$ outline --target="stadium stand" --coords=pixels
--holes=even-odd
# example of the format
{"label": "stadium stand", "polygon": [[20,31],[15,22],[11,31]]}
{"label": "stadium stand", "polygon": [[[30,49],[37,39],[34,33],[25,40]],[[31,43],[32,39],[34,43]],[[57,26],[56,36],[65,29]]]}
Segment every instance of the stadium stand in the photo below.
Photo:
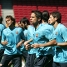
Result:
{"label": "stadium stand", "polygon": [[[32,10],[37,10],[37,7],[34,5],[27,5],[30,4],[28,1],[23,1],[23,2],[22,1],[22,0],[19,1],[19,0],[16,1],[18,2],[14,1],[13,2],[13,7],[14,13],[16,20],[17,23],[22,17],[27,17],[29,19],[30,18],[30,14]],[[22,3],[27,2],[26,3],[28,4],[23,4],[21,6],[21,1]]]}
{"label": "stadium stand", "polygon": [[[56,11],[57,10],[61,12],[62,15],[62,23],[65,24],[67,26],[67,23],[66,22],[67,22],[67,0],[12,0],[13,10],[14,11],[14,15],[16,19],[16,22],[18,22],[22,17],[27,17],[29,19],[30,18],[30,14],[32,10],[40,10],[40,11],[43,11],[43,10],[48,10],[49,12]],[[1,13],[2,6],[0,1],[0,15],[3,15],[1,14],[2,12]],[[1,1],[1,0],[0,0]],[[6,6],[6,5],[5,6]]]}

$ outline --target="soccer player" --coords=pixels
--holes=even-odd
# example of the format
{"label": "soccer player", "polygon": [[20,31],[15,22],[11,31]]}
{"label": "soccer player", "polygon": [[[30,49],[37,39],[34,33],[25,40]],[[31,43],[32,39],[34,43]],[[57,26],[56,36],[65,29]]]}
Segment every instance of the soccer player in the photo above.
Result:
{"label": "soccer player", "polygon": [[[40,25],[41,27],[36,30],[34,34],[34,42],[35,40],[34,44],[38,44],[36,43],[40,44],[43,44],[47,42],[51,39],[51,35],[54,29],[53,26],[48,24],[49,14],[49,12],[45,10],[45,11],[42,12],[42,23]],[[46,47],[39,48],[38,52],[40,53],[38,54],[36,53],[37,56],[40,55],[37,59],[36,57],[34,64],[35,62],[34,67],[50,67],[48,66],[52,67],[52,63],[53,61],[52,52],[53,54],[52,47],[50,46]]]}
{"label": "soccer player", "polygon": [[[35,48],[39,47],[43,47],[44,45],[44,47],[52,45],[53,47],[54,53],[55,53],[53,57],[53,67],[67,67],[67,46],[66,48],[67,44],[67,31],[66,27],[62,24],[61,23],[61,13],[57,11],[50,13],[49,23],[54,26],[54,31],[52,35],[52,39],[51,37],[50,42],[43,44],[39,44],[33,45],[35,44],[31,45]],[[55,45],[55,46],[54,47],[54,45]]]}
{"label": "soccer player", "polygon": [[[3,59],[2,58],[0,66],[3,67],[7,67],[9,62],[14,58],[15,58],[14,61],[14,65],[13,63],[14,67],[21,67],[21,58],[18,52],[18,50],[17,46],[19,43],[21,41],[21,43],[24,42],[24,37],[23,30],[21,28],[15,27],[15,20],[11,15],[7,15],[9,16],[6,16],[6,23],[8,23],[8,27],[7,28],[3,30],[1,43],[3,43],[1,44],[5,46],[5,47]],[[21,39],[22,39],[23,40],[21,40]]]}
{"label": "soccer player", "polygon": [[[44,20],[44,17],[42,16],[42,13],[40,11],[32,11],[32,13],[31,13],[31,18],[30,18],[30,21],[32,23],[33,26],[31,26],[31,28],[29,30],[30,33],[29,33],[29,36],[28,37],[29,37],[29,40],[31,37],[33,40],[30,44],[36,44],[37,42],[38,44],[45,43],[45,42],[48,42],[51,37],[51,36],[50,36],[53,31],[53,27],[47,23],[49,15],[48,17],[46,16],[47,19]],[[27,63],[29,63],[29,65],[32,64],[32,66],[34,66],[34,67],[44,67],[44,62],[46,66],[46,63],[48,62],[48,59],[47,58],[49,58],[49,60],[52,59],[52,56],[50,50],[52,50],[51,47],[47,47],[45,48],[43,47],[43,48],[37,48],[37,49],[32,48],[29,50],[28,62]],[[42,53],[43,49],[44,49],[45,52],[44,54]],[[30,61],[29,58],[32,58],[33,57],[33,59],[31,59],[31,62],[29,62]],[[34,61],[33,64],[32,64],[32,60],[35,59]],[[43,18],[43,20],[42,21],[43,23],[41,23],[41,20]],[[52,60],[51,61],[52,62]],[[44,54],[45,54],[45,55]],[[27,65],[28,65],[28,64]],[[51,65],[52,65],[52,64]]]}
{"label": "soccer player", "polygon": [[[23,30],[25,38],[25,41],[27,41],[28,28],[30,24],[28,19],[25,17],[23,17],[20,21],[20,26]],[[22,44],[20,49],[22,53],[22,66],[24,67],[25,65],[26,58],[28,53],[29,52],[25,49],[24,44]]]}
{"label": "soccer player", "polygon": [[[33,11],[31,12],[30,22],[32,25],[30,25],[28,29],[27,41],[26,41],[29,45],[26,44],[26,43],[23,44],[26,46],[27,49],[28,49],[28,55],[26,60],[26,67],[34,67],[34,60],[36,58],[36,54],[35,54],[37,52],[37,50],[35,50],[34,48],[32,48],[31,49],[29,48],[31,44],[33,44],[33,37],[35,37],[33,36],[34,35],[34,31],[37,30],[39,28],[40,25],[39,24],[41,22],[41,12],[36,10],[36,11]],[[37,26],[39,27],[37,28]],[[32,41],[32,42],[31,42]],[[30,42],[30,43],[29,42]],[[29,48],[29,49],[28,48]]]}
{"label": "soccer player", "polygon": [[2,24],[3,19],[1,15],[0,18],[0,61],[1,61],[4,51],[4,47],[1,43],[2,33],[5,28],[5,26],[6,25]]}

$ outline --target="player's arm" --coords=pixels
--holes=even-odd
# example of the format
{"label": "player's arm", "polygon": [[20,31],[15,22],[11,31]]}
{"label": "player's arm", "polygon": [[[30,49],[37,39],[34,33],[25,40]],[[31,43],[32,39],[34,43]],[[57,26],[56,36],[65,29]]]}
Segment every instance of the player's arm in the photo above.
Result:
{"label": "player's arm", "polygon": [[67,42],[63,42],[65,43],[57,43],[58,46],[67,46]]}
{"label": "player's arm", "polygon": [[57,40],[52,40],[48,42],[43,44],[32,44],[31,47],[36,48],[42,47],[53,46],[57,44],[56,41]]}
{"label": "player's arm", "polygon": [[24,42],[24,45],[26,45],[33,41],[32,37],[30,40]]}
{"label": "player's arm", "polygon": [[5,33],[2,33],[1,44],[3,45],[7,45],[8,43],[6,40],[6,38],[4,34]]}

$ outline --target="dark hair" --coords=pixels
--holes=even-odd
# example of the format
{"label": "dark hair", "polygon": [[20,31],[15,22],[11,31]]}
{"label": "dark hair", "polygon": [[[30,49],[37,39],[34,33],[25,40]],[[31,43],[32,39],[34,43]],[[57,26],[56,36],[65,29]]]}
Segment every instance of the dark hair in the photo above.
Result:
{"label": "dark hair", "polygon": [[3,19],[1,15],[0,18],[0,24],[2,24]]}
{"label": "dark hair", "polygon": [[23,17],[20,21],[20,23],[25,23],[23,24],[27,23],[29,25],[30,24],[28,19],[25,17]]}
{"label": "dark hair", "polygon": [[45,9],[42,13],[42,19],[45,21],[43,22],[48,22],[49,16],[49,12],[46,10]]}
{"label": "dark hair", "polygon": [[13,22],[14,26],[15,24],[15,17],[14,19],[11,15],[7,15],[6,18],[10,18]]}
{"label": "dark hair", "polygon": [[57,18],[56,22],[57,21],[59,23],[61,23],[61,13],[57,11],[55,11],[49,14],[51,15],[55,18]]}
{"label": "dark hair", "polygon": [[40,11],[36,10],[35,10],[30,13],[34,13],[36,15],[37,19],[41,19],[40,22],[41,24],[42,18],[42,13]]}

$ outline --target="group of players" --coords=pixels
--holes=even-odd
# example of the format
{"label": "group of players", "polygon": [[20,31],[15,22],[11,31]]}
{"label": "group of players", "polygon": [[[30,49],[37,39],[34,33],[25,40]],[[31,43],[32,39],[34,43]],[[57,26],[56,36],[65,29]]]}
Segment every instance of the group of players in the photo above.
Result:
{"label": "group of players", "polygon": [[11,62],[13,65],[13,67],[21,67],[23,65],[23,61],[22,64],[21,66],[21,64],[22,58],[21,60],[22,56],[23,56],[25,60],[25,67],[67,67],[67,28],[62,24],[61,23],[61,17],[62,17],[60,12],[56,11],[52,12],[49,14],[49,12],[45,10],[46,11],[41,12],[37,10],[33,10],[35,11],[31,11],[30,20],[30,21],[25,17],[21,19],[17,26],[15,26],[15,19],[10,15],[6,16],[5,20],[7,25],[7,28],[5,28],[5,27],[2,23],[2,17],[0,17],[0,67],[6,67],[10,66]]}

